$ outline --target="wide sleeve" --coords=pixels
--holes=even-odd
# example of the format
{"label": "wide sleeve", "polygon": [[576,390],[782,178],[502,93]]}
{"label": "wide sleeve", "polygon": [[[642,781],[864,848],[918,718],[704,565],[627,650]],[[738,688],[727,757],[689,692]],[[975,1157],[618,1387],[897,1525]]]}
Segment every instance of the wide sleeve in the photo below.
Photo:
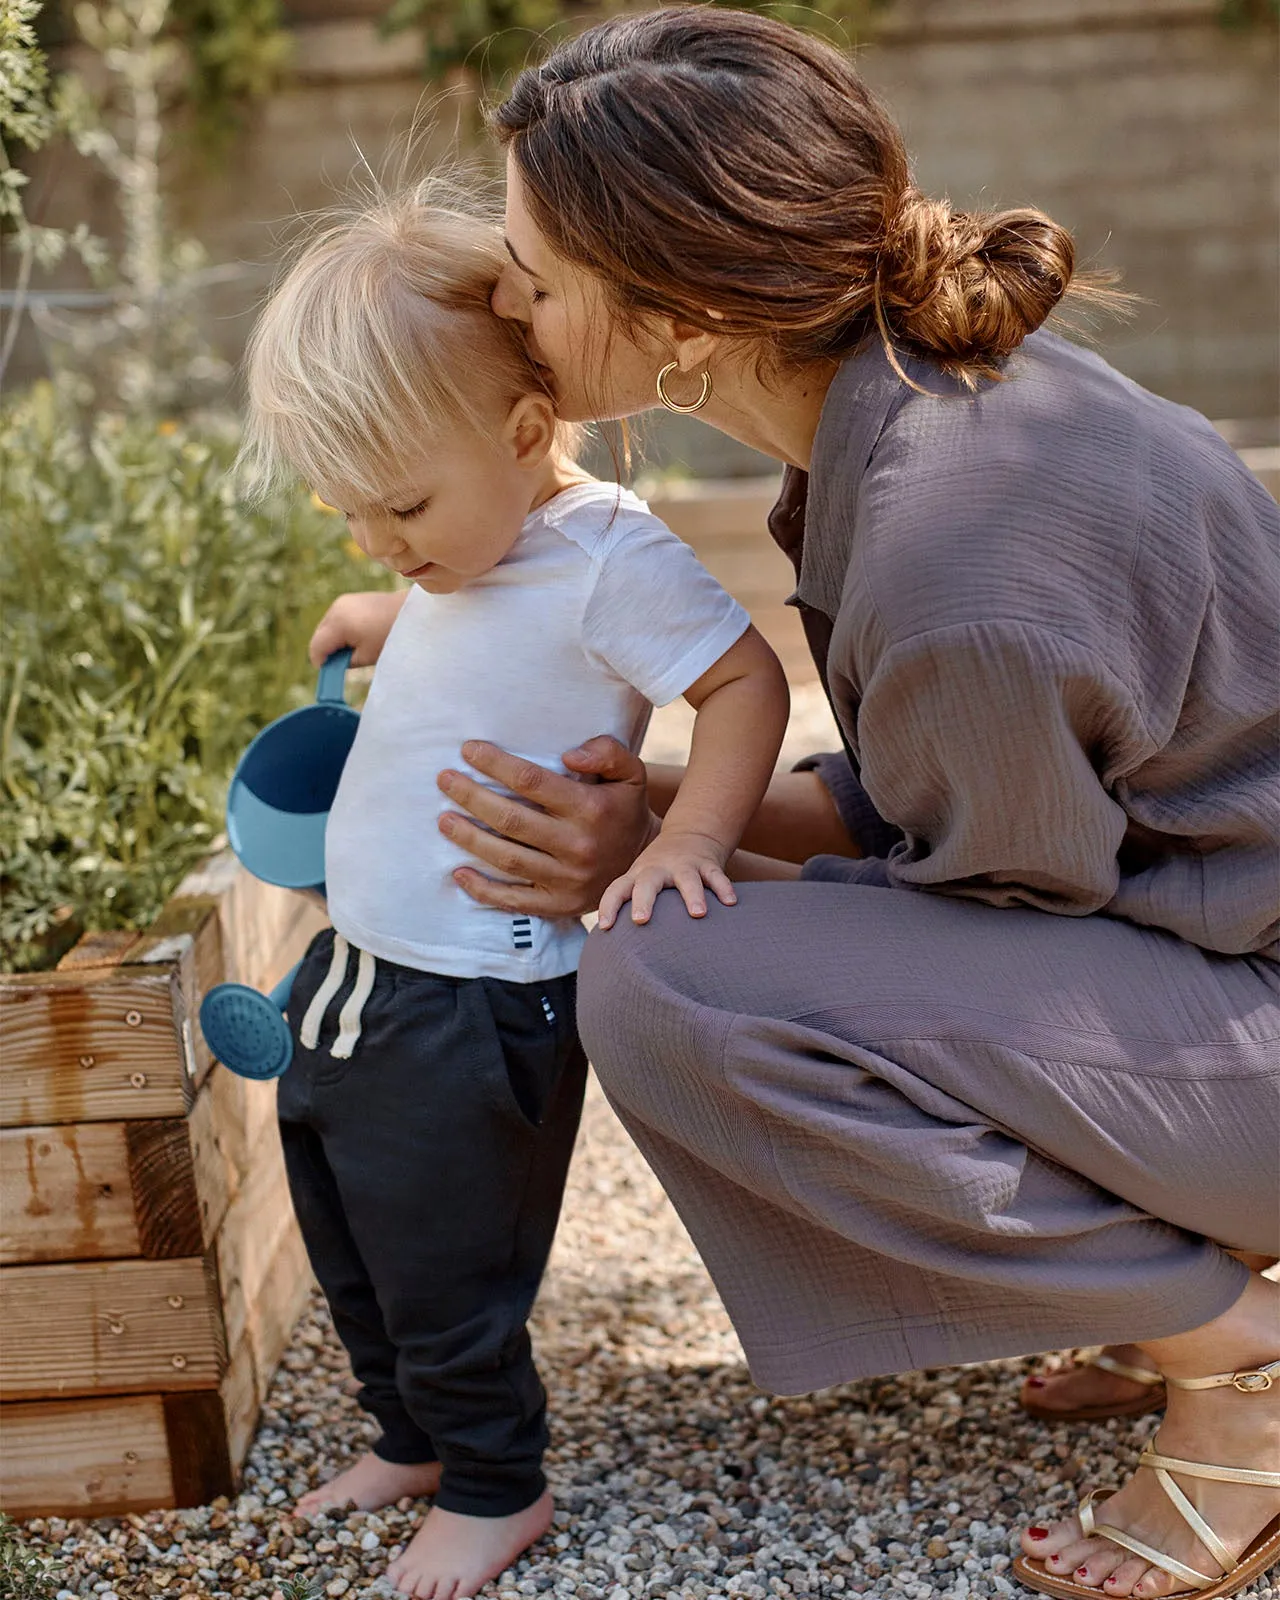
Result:
{"label": "wide sleeve", "polygon": [[1118,853],[1128,818],[1109,790],[1155,749],[1129,690],[1080,643],[1025,622],[963,623],[918,634],[886,648],[865,683],[857,724],[862,783],[879,816],[902,830],[902,837],[882,860],[852,861],[837,857],[815,857],[803,870],[808,878],[885,884],[966,896],[1000,906],[1023,905],[1079,916],[1099,910],[1113,898],[1119,878]]}
{"label": "wide sleeve", "polygon": [[879,814],[862,784],[853,763],[844,751],[815,753],[803,758],[792,767],[795,772],[814,771],[828,793],[846,831],[861,857],[884,857],[902,837],[901,830],[886,822]]}

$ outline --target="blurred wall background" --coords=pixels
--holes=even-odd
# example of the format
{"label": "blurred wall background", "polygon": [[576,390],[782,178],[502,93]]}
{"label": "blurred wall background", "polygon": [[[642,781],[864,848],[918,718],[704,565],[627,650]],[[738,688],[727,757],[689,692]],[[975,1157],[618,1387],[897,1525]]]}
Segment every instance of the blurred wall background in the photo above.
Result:
{"label": "blurred wall background", "polygon": [[[1275,26],[1224,26],[1222,0],[888,0],[858,52],[861,67],[900,117],[925,191],[948,194],[957,206],[1039,205],[1076,232],[1082,257],[1121,270],[1125,285],[1146,301],[1132,322],[1099,326],[1096,346],[1138,382],[1218,418],[1266,419],[1280,414],[1280,104]],[[483,154],[471,90],[456,86],[451,97],[421,80],[421,42],[411,32],[384,39],[375,27],[382,0],[295,0],[288,13],[295,47],[283,86],[250,110],[245,128],[221,162],[199,163],[175,139],[171,165],[173,223],[202,240],[215,263],[242,263],[244,272],[210,288],[205,309],[218,346],[237,355],[289,216],[331,202],[363,154],[376,169],[423,105],[436,98],[438,127],[417,153],[425,163],[443,152],[460,126],[462,147]],[[663,420],[649,431],[649,459],[713,477],[760,470],[762,461],[699,424]],[[111,232],[111,196],[105,183],[65,148],[39,165],[36,176],[51,222],[87,218],[97,231]]]}

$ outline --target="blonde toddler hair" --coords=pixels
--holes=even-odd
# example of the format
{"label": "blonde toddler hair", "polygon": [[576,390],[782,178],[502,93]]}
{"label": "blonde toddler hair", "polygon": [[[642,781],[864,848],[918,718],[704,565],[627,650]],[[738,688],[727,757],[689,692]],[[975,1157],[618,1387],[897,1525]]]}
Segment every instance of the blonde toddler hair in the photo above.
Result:
{"label": "blonde toddler hair", "polygon": [[326,216],[296,252],[259,318],[247,350],[248,417],[239,462],[249,492],[260,494],[295,474],[314,487],[337,487],[373,502],[385,495],[389,471],[429,446],[435,432],[461,423],[492,434],[518,397],[543,388],[514,324],[495,317],[488,300],[507,258],[496,227],[461,208],[435,203],[428,183]]}

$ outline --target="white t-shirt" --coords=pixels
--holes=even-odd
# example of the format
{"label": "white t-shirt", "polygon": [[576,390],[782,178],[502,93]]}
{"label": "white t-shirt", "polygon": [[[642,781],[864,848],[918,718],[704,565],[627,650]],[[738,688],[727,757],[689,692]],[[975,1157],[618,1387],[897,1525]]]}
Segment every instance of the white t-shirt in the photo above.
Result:
{"label": "white t-shirt", "polygon": [[591,483],[568,488],[530,515],[512,552],[495,568],[451,595],[411,590],[384,647],[325,832],[328,910],[335,929],[358,947],[396,963],[449,976],[538,981],[575,970],[585,933],[580,920],[514,916],[476,903],[451,879],[452,870],[474,860],[439,832],[436,819],[452,805],[436,786],[443,767],[466,770],[459,749],[465,739],[482,739],[562,773],[561,754],[597,734],[610,734],[635,751],[641,743],[652,707],[678,698],[742,636],[749,617],[641,500],[614,484]]}

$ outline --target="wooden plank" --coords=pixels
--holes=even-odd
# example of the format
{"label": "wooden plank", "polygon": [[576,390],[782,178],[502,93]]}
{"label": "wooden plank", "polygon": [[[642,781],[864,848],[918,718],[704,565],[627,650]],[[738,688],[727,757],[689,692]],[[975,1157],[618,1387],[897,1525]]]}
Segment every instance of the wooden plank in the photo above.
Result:
{"label": "wooden plank", "polygon": [[201,1255],[205,1247],[187,1121],[180,1119],[161,1121],[141,1121],[124,1124],[130,1175],[142,1255],[149,1260],[170,1259]]}
{"label": "wooden plank", "polygon": [[6,1332],[0,1351],[0,1399],[27,1399],[107,1393],[120,1394],[218,1387],[226,1367],[226,1344],[212,1263],[198,1258],[157,1262],[137,1261],[10,1267],[0,1270],[0,1323]]}
{"label": "wooden plank", "polygon": [[119,965],[140,939],[140,934],[134,930],[113,930],[104,932],[92,932],[84,934],[72,949],[65,954],[57,964],[58,971],[77,971],[94,967]]}
{"label": "wooden plank", "polygon": [[[201,1255],[211,1246],[238,1177],[227,1156],[218,1117],[244,1118],[244,1106],[221,1104],[208,1083],[198,1096],[190,1119],[70,1124],[0,1130],[0,1265],[127,1258],[168,1259]],[[228,1130],[236,1142],[244,1137],[238,1124]],[[219,1078],[233,1076],[217,1068]]]}
{"label": "wooden plank", "polygon": [[215,1247],[226,1335],[229,1346],[234,1349],[262,1311],[260,1302],[275,1295],[292,1293],[292,1286],[273,1282],[273,1266],[287,1233],[297,1232],[278,1135],[275,1125],[266,1128],[256,1147],[241,1187],[228,1210]]}
{"label": "wooden plank", "polygon": [[124,1123],[90,1123],[0,1130],[0,1265],[138,1256],[142,1250],[130,1173]]}
{"label": "wooden plank", "polygon": [[234,1491],[235,1478],[228,1449],[223,1399],[218,1391],[198,1391],[184,1394],[165,1394],[162,1399],[175,1505],[198,1506]]}
{"label": "wooden plank", "polygon": [[160,1396],[60,1402],[46,1402],[6,1405],[0,1409],[0,1430],[4,1446],[0,1454],[0,1507],[14,1519],[45,1515],[80,1516],[119,1515],[175,1505],[163,1406]]}
{"label": "wooden plank", "polygon": [[212,1247],[232,1196],[239,1184],[239,1174],[231,1159],[231,1153],[242,1136],[243,1108],[237,1096],[224,1097],[220,1090],[226,1081],[241,1082],[216,1063],[196,1099],[187,1125],[201,1228],[201,1253],[207,1253]]}
{"label": "wooden plank", "polygon": [[285,1232],[272,1259],[262,1288],[251,1302],[248,1337],[253,1353],[255,1375],[260,1395],[265,1399],[276,1369],[290,1341],[293,1330],[307,1303],[315,1284],[301,1234],[295,1225]]}
{"label": "wooden plank", "polygon": [[221,1387],[227,1450],[233,1473],[237,1479],[253,1441],[263,1397],[257,1383],[253,1347],[246,1336],[233,1355]]}
{"label": "wooden plank", "polygon": [[0,1127],[183,1116],[190,1103],[194,1087],[186,1066],[183,1043],[185,1009],[178,966],[169,964],[152,968],[137,966],[17,975],[0,981]]}

